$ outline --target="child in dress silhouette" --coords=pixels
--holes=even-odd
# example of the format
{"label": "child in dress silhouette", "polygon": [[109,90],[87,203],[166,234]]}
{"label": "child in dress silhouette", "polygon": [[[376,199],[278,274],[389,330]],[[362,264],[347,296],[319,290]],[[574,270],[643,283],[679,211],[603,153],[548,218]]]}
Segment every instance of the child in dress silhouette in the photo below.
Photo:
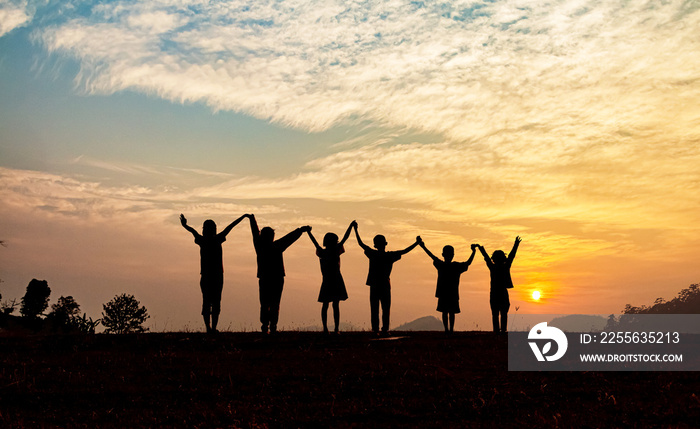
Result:
{"label": "child in dress silhouette", "polygon": [[444,327],[446,333],[454,333],[455,315],[461,312],[459,305],[459,283],[461,274],[467,271],[474,258],[477,245],[471,244],[472,253],[466,262],[454,262],[454,248],[451,246],[444,246],[442,254],[444,261],[433,255],[427,248],[420,237],[417,237],[420,247],[433,259],[433,264],[438,272],[437,286],[435,295],[438,299],[437,311],[442,312],[442,319]]}
{"label": "child in dress silhouette", "polygon": [[[510,307],[509,295],[507,289],[513,288],[513,284],[510,272],[510,269],[521,241],[521,237],[517,236],[512,249],[508,256],[501,250],[495,250],[490,258],[483,246],[478,246],[490,271],[490,304],[492,315],[493,332],[507,332],[507,314]],[[499,323],[499,315],[500,317],[500,326]]]}
{"label": "child in dress silhouette", "polygon": [[323,243],[323,247],[320,246],[313,235],[310,228],[306,230],[311,240],[316,248],[316,253],[319,258],[322,275],[322,283],[318,299],[322,304],[322,310],[321,314],[324,333],[328,334],[327,320],[328,306],[332,302],[334,321],[334,331],[337,335],[339,331],[340,313],[339,302],[347,299],[348,297],[344,281],[340,271],[340,255],[345,251],[343,246],[349,236],[352,229],[357,222],[353,221],[348,228],[340,243],[337,235],[333,233],[328,233],[324,236]]}

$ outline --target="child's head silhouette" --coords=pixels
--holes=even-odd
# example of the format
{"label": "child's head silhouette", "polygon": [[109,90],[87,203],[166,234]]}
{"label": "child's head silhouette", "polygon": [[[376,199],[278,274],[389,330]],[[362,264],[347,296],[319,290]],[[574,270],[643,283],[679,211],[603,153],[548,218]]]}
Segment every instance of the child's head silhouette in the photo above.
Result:
{"label": "child's head silhouette", "polygon": [[338,236],[334,233],[328,232],[330,233],[325,234],[323,241],[323,246],[326,248],[334,247],[338,245]]}
{"label": "child's head silhouette", "polygon": [[442,255],[445,261],[447,262],[451,262],[454,257],[454,248],[449,245],[445,245],[443,249]]}
{"label": "child's head silhouette", "polygon": [[204,236],[212,236],[216,235],[217,228],[216,224],[213,220],[209,219],[204,221],[203,225],[202,234]]}
{"label": "child's head silhouette", "polygon": [[274,237],[275,233],[274,231],[275,230],[270,227],[263,227],[261,231],[260,232],[260,237],[263,242],[270,243],[274,241]]}
{"label": "child's head silhouette", "polygon": [[384,250],[387,244],[387,242],[384,236],[382,235],[376,235],[373,240],[375,248],[379,250]]}
{"label": "child's head silhouette", "polygon": [[494,264],[502,264],[506,262],[507,258],[503,250],[497,250],[495,251],[494,251],[491,258]]}

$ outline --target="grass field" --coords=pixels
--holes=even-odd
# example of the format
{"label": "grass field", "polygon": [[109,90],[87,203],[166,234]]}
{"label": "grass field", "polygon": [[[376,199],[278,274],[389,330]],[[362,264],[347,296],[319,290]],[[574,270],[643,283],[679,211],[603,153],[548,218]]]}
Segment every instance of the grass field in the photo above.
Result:
{"label": "grass field", "polygon": [[367,333],[343,333],[334,337],[312,332],[283,332],[273,337],[255,333],[223,333],[213,336],[195,333],[155,333],[123,336],[111,335],[75,336],[0,336],[0,427],[363,427],[609,427],[632,426],[696,427],[700,421],[700,372],[681,372],[563,372],[519,373],[507,371],[507,338],[483,332],[461,332],[447,338],[443,333],[408,333],[399,338],[375,339]]}

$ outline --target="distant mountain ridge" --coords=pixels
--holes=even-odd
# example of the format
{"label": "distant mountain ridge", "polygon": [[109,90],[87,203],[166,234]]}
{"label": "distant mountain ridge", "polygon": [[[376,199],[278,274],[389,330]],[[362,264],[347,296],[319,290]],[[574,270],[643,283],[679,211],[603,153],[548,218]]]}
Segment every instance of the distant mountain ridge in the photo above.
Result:
{"label": "distant mountain ridge", "polygon": [[442,322],[434,316],[426,316],[417,319],[411,322],[406,323],[399,326],[392,331],[443,331],[444,329]]}

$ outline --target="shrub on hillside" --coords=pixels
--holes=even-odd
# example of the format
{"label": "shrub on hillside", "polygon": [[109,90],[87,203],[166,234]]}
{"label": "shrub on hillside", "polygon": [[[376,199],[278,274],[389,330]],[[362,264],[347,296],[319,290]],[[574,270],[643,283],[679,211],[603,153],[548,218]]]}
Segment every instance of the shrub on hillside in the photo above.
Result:
{"label": "shrub on hillside", "polygon": [[102,322],[106,329],[105,333],[115,333],[120,334],[144,332],[148,330],[143,327],[143,323],[150,317],[145,306],[140,306],[140,302],[132,295],[122,294],[114,297],[110,302],[103,305]]}

